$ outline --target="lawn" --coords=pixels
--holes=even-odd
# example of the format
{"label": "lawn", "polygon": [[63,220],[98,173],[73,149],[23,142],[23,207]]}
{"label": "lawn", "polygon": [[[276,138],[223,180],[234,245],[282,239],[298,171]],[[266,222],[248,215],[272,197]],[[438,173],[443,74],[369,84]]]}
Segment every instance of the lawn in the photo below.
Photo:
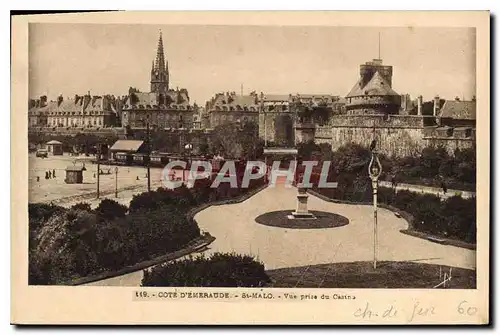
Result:
{"label": "lawn", "polygon": [[328,288],[432,288],[442,282],[445,271],[448,277],[451,268],[451,280],[446,283],[446,288],[461,289],[476,289],[476,271],[474,270],[431,264],[408,262],[393,262],[385,261],[377,263],[377,269],[373,269],[373,262],[362,262],[337,263],[313,265],[309,266],[277,269],[266,271],[272,280],[272,287]]}

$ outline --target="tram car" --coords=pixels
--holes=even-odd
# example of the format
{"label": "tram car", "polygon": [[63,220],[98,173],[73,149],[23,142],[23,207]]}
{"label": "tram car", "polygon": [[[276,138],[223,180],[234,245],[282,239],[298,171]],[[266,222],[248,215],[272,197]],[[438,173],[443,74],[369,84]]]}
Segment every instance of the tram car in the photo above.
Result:
{"label": "tram car", "polygon": [[128,166],[132,165],[133,159],[132,155],[130,154],[120,153],[116,153],[115,156],[115,160],[118,164],[122,165],[126,165]]}
{"label": "tram car", "polygon": [[167,165],[169,161],[168,157],[166,153],[155,153],[150,155],[150,166],[159,167],[163,167]]}
{"label": "tram car", "polygon": [[[147,166],[148,160],[148,155],[144,153],[127,154],[125,153],[117,153],[115,156],[115,162],[129,166]],[[164,167],[169,161],[167,154],[163,153],[155,153],[150,155],[150,167]]]}

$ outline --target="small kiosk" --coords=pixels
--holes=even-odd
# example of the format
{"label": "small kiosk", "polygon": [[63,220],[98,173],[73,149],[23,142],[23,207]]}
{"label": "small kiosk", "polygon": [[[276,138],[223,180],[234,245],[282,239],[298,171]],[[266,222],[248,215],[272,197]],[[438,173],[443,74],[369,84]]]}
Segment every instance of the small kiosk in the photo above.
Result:
{"label": "small kiosk", "polygon": [[85,166],[81,166],[71,165],[66,168],[66,175],[65,182],[68,184],[82,184],[83,182],[83,171],[87,171],[86,170]]}
{"label": "small kiosk", "polygon": [[63,155],[63,150],[62,143],[58,141],[54,140],[52,140],[46,143],[47,151],[49,154],[54,155]]}

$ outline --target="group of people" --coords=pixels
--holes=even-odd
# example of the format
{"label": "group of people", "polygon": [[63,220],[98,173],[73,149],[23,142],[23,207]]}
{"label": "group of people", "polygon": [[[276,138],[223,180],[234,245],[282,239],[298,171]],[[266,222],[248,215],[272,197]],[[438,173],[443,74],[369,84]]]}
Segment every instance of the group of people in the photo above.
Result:
{"label": "group of people", "polygon": [[[45,178],[46,180],[54,178],[56,178],[56,173],[54,168],[52,171],[49,170],[45,172]],[[37,177],[37,182],[41,181],[40,180],[40,178],[38,175]]]}

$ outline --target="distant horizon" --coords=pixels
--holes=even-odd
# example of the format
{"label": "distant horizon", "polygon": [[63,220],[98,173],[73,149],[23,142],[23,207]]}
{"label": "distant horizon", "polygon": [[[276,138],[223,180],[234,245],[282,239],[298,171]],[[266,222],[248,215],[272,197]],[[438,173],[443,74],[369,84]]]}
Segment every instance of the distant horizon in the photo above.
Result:
{"label": "distant horizon", "polygon": [[46,24],[39,23],[29,25],[29,99],[36,99],[43,95],[53,102],[61,93],[64,99],[86,94],[123,96],[128,94],[128,87],[134,87],[143,92],[149,92],[151,62],[155,59],[159,30],[162,31],[166,59],[169,65],[171,89],[184,88],[189,92],[190,102],[202,106],[218,93],[234,91],[238,95],[243,84],[243,94],[256,93],[288,95],[303,94],[346,96],[359,78],[359,66],[378,57],[378,33],[381,34],[381,57],[386,65],[393,66],[393,89],[400,95],[410,94],[412,100],[421,94],[426,102],[438,95],[443,99],[452,100],[458,97],[462,100],[470,100],[476,95],[475,42],[475,28],[380,28],[289,26],[218,26],[83,24]]}

